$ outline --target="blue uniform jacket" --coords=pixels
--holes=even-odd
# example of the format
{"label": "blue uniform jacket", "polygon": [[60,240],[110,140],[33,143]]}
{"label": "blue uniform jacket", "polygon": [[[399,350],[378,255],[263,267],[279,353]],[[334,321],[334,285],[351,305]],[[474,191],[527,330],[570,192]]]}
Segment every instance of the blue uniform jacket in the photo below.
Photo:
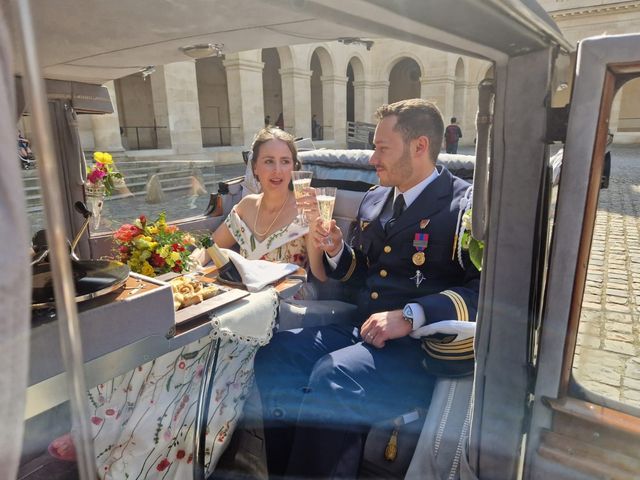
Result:
{"label": "blue uniform jacket", "polygon": [[[363,322],[371,313],[401,309],[408,303],[418,303],[423,307],[427,324],[443,320],[475,321],[476,316],[480,274],[465,254],[463,259],[464,269],[455,256],[460,206],[460,202],[470,184],[454,176],[443,167],[438,167],[441,173],[400,216],[387,233],[378,219],[387,202],[393,202],[393,187],[374,187],[366,193],[360,206],[358,216],[359,223],[350,246],[345,246],[336,269],[332,271],[325,258],[325,267],[328,275],[357,288],[356,301]],[[419,252],[425,241],[424,233],[428,235],[427,244],[423,251],[424,263]],[[416,275],[425,277],[418,285]]]}

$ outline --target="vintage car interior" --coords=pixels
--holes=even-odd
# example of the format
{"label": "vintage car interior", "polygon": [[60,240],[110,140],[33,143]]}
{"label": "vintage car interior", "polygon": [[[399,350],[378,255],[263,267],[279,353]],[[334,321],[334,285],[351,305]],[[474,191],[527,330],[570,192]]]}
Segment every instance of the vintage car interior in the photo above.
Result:
{"label": "vintage car interior", "polygon": [[[572,369],[595,221],[611,103],[618,88],[640,75],[640,35],[602,36],[571,45],[534,0],[456,0],[456,21],[451,20],[451,0],[235,0],[151,1],[0,1],[0,109],[3,129],[12,132],[0,141],[3,164],[13,161],[15,119],[25,111],[32,116],[46,217],[50,267],[47,280],[55,293],[55,315],[33,315],[30,291],[37,281],[26,254],[3,248],[0,255],[5,280],[1,283],[8,344],[4,358],[3,421],[10,438],[25,439],[8,446],[3,478],[95,478],[96,465],[86,407],[87,390],[212,334],[211,312],[200,311],[176,325],[170,284],[124,273],[110,284],[116,291],[77,305],[68,244],[86,220],[73,204],[85,200],[83,160],[76,115],[112,113],[113,107],[103,83],[138,71],[140,65],[163,65],[183,60],[179,48],[187,38],[195,44],[215,34],[230,52],[305,42],[304,38],[392,38],[485,59],[494,64],[494,80],[481,83],[475,156],[441,154],[439,161],[462,177],[473,181],[473,236],[485,242],[473,374],[462,378],[439,378],[429,411],[408,414],[399,437],[411,448],[400,448],[397,462],[386,461],[378,449],[388,441],[394,418],[375,426],[369,434],[360,473],[361,478],[564,479],[637,478],[640,471],[640,409],[592,393],[573,378]],[[345,232],[349,232],[363,194],[377,179],[367,163],[371,151],[338,149],[302,151],[302,164],[315,172],[314,186],[335,185],[339,190],[334,216]],[[233,472],[266,479],[259,425],[240,425],[215,471],[205,460],[203,441],[208,412],[215,403],[204,381],[200,389],[193,447],[193,478],[212,478]],[[1,227],[4,242],[28,245],[18,166],[2,177],[0,225],[18,226],[17,232]],[[221,183],[207,212],[179,221],[181,230],[214,230],[242,195],[242,176]],[[321,303],[308,307],[309,316],[293,309],[281,318],[286,326],[335,321],[340,308],[351,312],[344,289],[337,283],[322,285]],[[48,442],[74,427],[79,460],[62,468],[42,461]],[[557,87],[556,63],[568,56],[575,66],[570,104],[564,109],[551,108],[551,92]],[[112,251],[111,235],[84,232],[74,248],[79,261],[98,261]],[[560,182],[553,186],[548,152],[554,143],[565,145]],[[207,367],[219,366],[212,340]],[[129,298],[129,290],[143,289]]]}

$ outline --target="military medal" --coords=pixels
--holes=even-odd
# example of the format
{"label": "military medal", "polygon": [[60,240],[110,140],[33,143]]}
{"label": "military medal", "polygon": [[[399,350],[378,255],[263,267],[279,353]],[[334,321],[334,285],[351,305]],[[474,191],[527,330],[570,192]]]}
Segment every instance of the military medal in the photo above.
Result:
{"label": "military medal", "polygon": [[430,222],[430,219],[422,219],[419,224],[421,230],[425,229]]}
{"label": "military medal", "polygon": [[425,251],[428,245],[429,234],[425,233],[415,233],[414,238],[413,245],[417,252],[412,255],[412,261],[415,266],[421,266],[425,263],[426,259]]}
{"label": "military medal", "polygon": [[420,270],[416,270],[416,274],[412,277],[410,277],[411,280],[415,280],[416,286],[416,288],[419,288],[420,285],[425,278],[425,277]]}

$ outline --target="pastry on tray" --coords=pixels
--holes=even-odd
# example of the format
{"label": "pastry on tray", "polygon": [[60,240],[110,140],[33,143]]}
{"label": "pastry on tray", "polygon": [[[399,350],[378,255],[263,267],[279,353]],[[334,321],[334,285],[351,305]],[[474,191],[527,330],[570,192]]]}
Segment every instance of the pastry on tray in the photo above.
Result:
{"label": "pastry on tray", "polygon": [[172,288],[175,310],[197,304],[207,299],[211,298],[220,293],[220,289],[214,285],[209,283],[205,283],[187,276],[182,276],[169,280]]}

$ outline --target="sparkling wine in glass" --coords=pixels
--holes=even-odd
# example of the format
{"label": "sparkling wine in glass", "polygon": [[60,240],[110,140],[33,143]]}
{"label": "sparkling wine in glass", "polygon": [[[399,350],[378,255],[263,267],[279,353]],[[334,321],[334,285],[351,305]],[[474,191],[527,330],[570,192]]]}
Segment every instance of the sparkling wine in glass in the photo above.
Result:
{"label": "sparkling wine in glass", "polygon": [[[311,184],[311,179],[314,174],[310,171],[292,171],[292,179],[294,191],[295,198],[297,200],[304,196],[305,192],[305,189],[309,188]],[[297,223],[304,226],[308,225],[304,210],[298,207],[298,215],[296,219]]]}
{"label": "sparkling wine in glass", "polygon": [[[323,223],[323,227],[328,231],[330,227],[336,198],[336,187],[323,187],[319,188],[316,188],[316,195],[320,216]],[[325,246],[332,246],[332,242],[330,238],[325,242]]]}

